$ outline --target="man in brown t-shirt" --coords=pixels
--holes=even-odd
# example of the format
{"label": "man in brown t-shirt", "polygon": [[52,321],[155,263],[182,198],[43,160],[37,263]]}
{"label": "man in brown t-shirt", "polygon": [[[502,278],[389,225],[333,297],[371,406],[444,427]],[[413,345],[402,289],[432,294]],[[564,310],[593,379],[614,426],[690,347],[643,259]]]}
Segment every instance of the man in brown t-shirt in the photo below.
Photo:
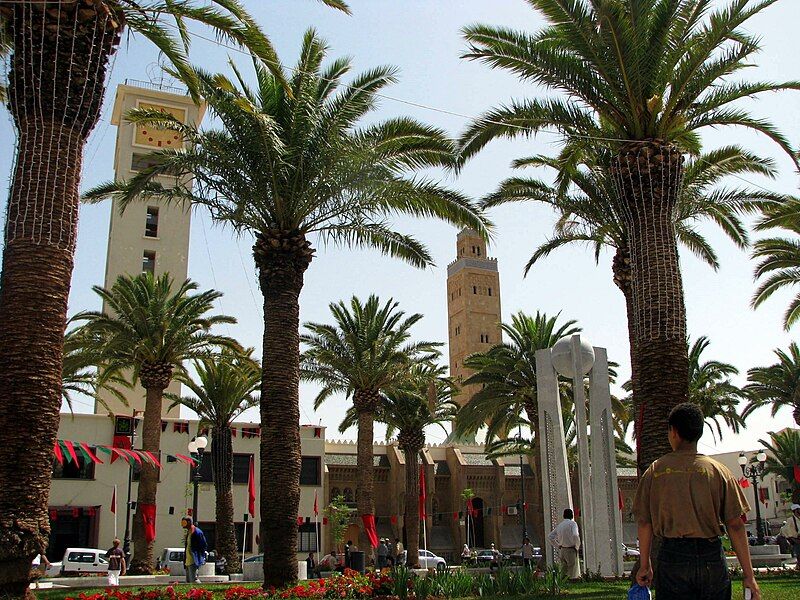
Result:
{"label": "man in brown t-shirt", "polygon": [[637,583],[648,587],[654,579],[650,560],[650,552],[653,536],[661,538],[655,585],[657,600],[730,600],[731,585],[720,536],[724,534],[723,523],[726,528],[744,575],[744,587],[750,589],[753,600],[760,600],[760,592],[754,577],[742,515],[749,511],[749,506],[736,479],[725,466],[710,458],[697,453],[697,443],[704,430],[704,415],[694,403],[684,403],[674,407],[669,416],[668,436],[673,452],[655,461],[642,475],[634,503],[641,553],[641,565],[637,575]]}

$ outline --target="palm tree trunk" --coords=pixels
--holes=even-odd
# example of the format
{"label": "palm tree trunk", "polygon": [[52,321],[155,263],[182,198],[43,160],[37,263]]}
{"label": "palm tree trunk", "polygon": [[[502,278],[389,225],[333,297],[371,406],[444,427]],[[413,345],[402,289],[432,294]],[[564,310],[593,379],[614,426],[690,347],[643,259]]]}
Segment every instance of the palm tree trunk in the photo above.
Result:
{"label": "palm tree trunk", "polygon": [[[164,390],[168,387],[171,376],[171,368],[167,366],[170,376],[156,375],[151,379],[145,374],[140,374],[140,380],[146,391],[146,401],[142,427],[142,449],[151,452],[157,458],[160,450],[161,424],[161,412]],[[155,570],[153,544],[146,539],[142,511],[137,509],[133,519],[132,538],[134,553],[130,567],[131,574],[150,574]],[[142,461],[137,494],[137,507],[147,504],[156,504],[159,470],[145,461]]]}
{"label": "palm tree trunk", "polygon": [[299,509],[301,452],[299,425],[299,297],[303,284],[303,275],[313,257],[313,250],[301,233],[273,231],[258,234],[254,249],[254,256],[259,273],[259,281],[264,299],[264,328],[260,412],[262,427],[260,447],[261,475],[260,518],[261,542],[270,559],[264,561],[264,587],[282,587],[297,580],[297,518]]}
{"label": "palm tree trunk", "polygon": [[670,410],[677,404],[688,400],[688,360],[686,344],[686,321],[682,281],[675,232],[675,213],[683,169],[683,158],[677,147],[659,140],[626,143],[615,159],[610,170],[621,195],[620,202],[630,238],[630,248],[633,290],[633,322],[637,371],[634,394],[638,401],[639,439],[638,467],[642,471],[655,459],[670,451],[667,435],[667,420]]}
{"label": "palm tree trunk", "polygon": [[216,553],[226,559],[226,569],[228,573],[236,573],[241,572],[241,560],[237,550],[232,489],[233,473],[233,452],[232,437],[229,423],[223,423],[214,427],[212,434],[211,456],[216,498]]}
{"label": "palm tree trunk", "polygon": [[404,520],[407,541],[406,550],[406,566],[419,568],[419,545],[420,533],[419,496],[420,491],[419,482],[419,453],[422,448],[402,447],[405,458],[405,487]]}
{"label": "palm tree trunk", "polygon": [[[354,394],[354,404],[358,412],[357,429],[357,461],[356,502],[359,515],[374,515],[374,476],[373,453],[374,429],[374,413],[377,397],[377,393],[356,390]],[[359,548],[369,554],[367,550],[371,545],[365,530],[361,525],[359,541]]]}
{"label": "palm tree trunk", "polygon": [[59,424],[63,338],[71,276],[78,209],[78,194],[83,146],[100,113],[107,60],[117,42],[120,25],[97,13],[105,7],[82,6],[80,17],[77,4],[45,5],[25,2],[0,7],[0,12],[13,49],[9,78],[9,106],[18,134],[17,154],[6,217],[5,246],[0,297],[0,411],[0,429],[3,433],[0,455],[0,596],[17,597],[31,596],[28,587],[31,560],[47,548],[49,533],[48,504],[53,447]]}
{"label": "palm tree trunk", "polygon": [[614,282],[623,294],[625,301],[628,330],[632,388],[634,433],[637,441],[637,455],[640,453],[638,449],[641,437],[638,430],[640,423],[639,415],[642,407],[637,394],[638,366],[636,339],[634,332],[634,299],[632,287],[632,279],[630,253],[627,245],[619,245],[613,259],[612,266],[614,277]]}

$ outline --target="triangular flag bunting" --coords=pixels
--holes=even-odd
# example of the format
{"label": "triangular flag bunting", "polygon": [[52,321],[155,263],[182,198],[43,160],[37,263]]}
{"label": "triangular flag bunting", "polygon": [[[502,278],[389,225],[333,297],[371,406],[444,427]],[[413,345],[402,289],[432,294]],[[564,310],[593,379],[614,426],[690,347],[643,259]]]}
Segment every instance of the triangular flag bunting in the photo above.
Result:
{"label": "triangular flag bunting", "polygon": [[64,456],[62,452],[61,447],[58,440],[57,439],[54,443],[54,453],[59,463],[59,464],[63,465],[64,461]]}

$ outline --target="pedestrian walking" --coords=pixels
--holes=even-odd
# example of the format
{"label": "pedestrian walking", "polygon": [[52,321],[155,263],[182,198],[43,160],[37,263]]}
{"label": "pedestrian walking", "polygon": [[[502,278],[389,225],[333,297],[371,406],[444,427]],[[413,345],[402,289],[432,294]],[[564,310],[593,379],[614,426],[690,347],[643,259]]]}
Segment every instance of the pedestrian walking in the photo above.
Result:
{"label": "pedestrian walking", "polygon": [[800,571],[800,504],[791,504],[792,515],[784,523],[780,531],[781,536],[785,538],[790,547],[791,553],[797,560],[795,567],[796,570]]}
{"label": "pedestrian walking", "polygon": [[525,537],[521,549],[521,554],[524,567],[529,568],[531,567],[532,562],[534,554],[534,548],[531,543],[530,538]]}
{"label": "pedestrian walking", "polygon": [[313,552],[309,552],[306,559],[307,575],[310,579],[317,575],[317,568]]}
{"label": "pedestrian walking", "polygon": [[116,537],[112,543],[112,547],[107,551],[106,556],[108,563],[108,572],[107,577],[109,586],[119,586],[120,582],[120,576],[125,574],[127,568],[124,551],[120,547],[120,540]]}
{"label": "pedestrian walking", "polygon": [[380,543],[377,549],[377,567],[381,569],[386,567],[388,563],[389,550],[388,543],[388,539],[381,538]]}
{"label": "pedestrian walking", "polygon": [[386,541],[389,548],[389,554],[388,556],[389,566],[393,568],[397,565],[397,561],[398,557],[396,543],[392,543],[388,537]]}
{"label": "pedestrian walking", "polygon": [[191,517],[183,517],[181,521],[182,527],[186,531],[184,547],[185,547],[185,555],[186,583],[195,583],[197,580],[197,572],[200,567],[205,564],[207,553],[207,544],[205,536],[201,529],[195,526]]}
{"label": "pedestrian walking", "polygon": [[32,563],[32,571],[31,575],[35,578],[35,586],[38,590],[40,579],[46,575],[47,569],[52,565],[44,554],[37,554]]}
{"label": "pedestrian walking", "polygon": [[471,562],[472,554],[468,544],[464,543],[462,550],[461,555],[462,564],[467,564]]}
{"label": "pedestrian walking", "polygon": [[581,572],[578,554],[581,544],[578,526],[574,519],[574,514],[571,508],[566,508],[563,513],[563,520],[553,530],[548,537],[549,541],[558,549],[560,565],[568,578],[573,580],[580,578]]}
{"label": "pedestrian walking", "polygon": [[[724,465],[697,452],[697,443],[704,431],[705,419],[699,407],[692,403],[682,403],[673,408],[668,417],[668,438],[673,451],[654,461],[641,477],[634,502],[640,545],[640,566],[636,578],[639,585],[649,587],[653,582],[658,600],[731,600],[731,585],[727,565],[720,537],[726,529],[743,574],[743,587],[750,590],[752,600],[761,600],[760,590],[754,576],[743,518],[750,508],[736,478]],[[662,539],[657,558],[655,580],[651,562],[651,548],[654,535]]]}

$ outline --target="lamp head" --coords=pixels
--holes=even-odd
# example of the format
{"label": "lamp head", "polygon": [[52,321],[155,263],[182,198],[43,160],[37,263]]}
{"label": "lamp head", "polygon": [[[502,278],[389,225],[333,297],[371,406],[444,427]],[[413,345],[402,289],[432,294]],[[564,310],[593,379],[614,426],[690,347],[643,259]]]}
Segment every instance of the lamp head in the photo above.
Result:
{"label": "lamp head", "polygon": [[195,439],[195,442],[198,449],[201,450],[205,449],[207,447],[208,441],[206,437],[204,436],[200,436]]}
{"label": "lamp head", "polygon": [[757,455],[757,459],[763,466],[766,462],[767,458],[766,452],[764,450],[760,450]]}
{"label": "lamp head", "polygon": [[198,448],[197,444],[195,440],[191,440],[193,441],[190,441],[187,447],[189,452],[192,453],[196,453]]}
{"label": "lamp head", "polygon": [[746,466],[748,460],[744,452],[740,452],[740,453],[737,460],[738,460],[738,464],[742,467]]}

